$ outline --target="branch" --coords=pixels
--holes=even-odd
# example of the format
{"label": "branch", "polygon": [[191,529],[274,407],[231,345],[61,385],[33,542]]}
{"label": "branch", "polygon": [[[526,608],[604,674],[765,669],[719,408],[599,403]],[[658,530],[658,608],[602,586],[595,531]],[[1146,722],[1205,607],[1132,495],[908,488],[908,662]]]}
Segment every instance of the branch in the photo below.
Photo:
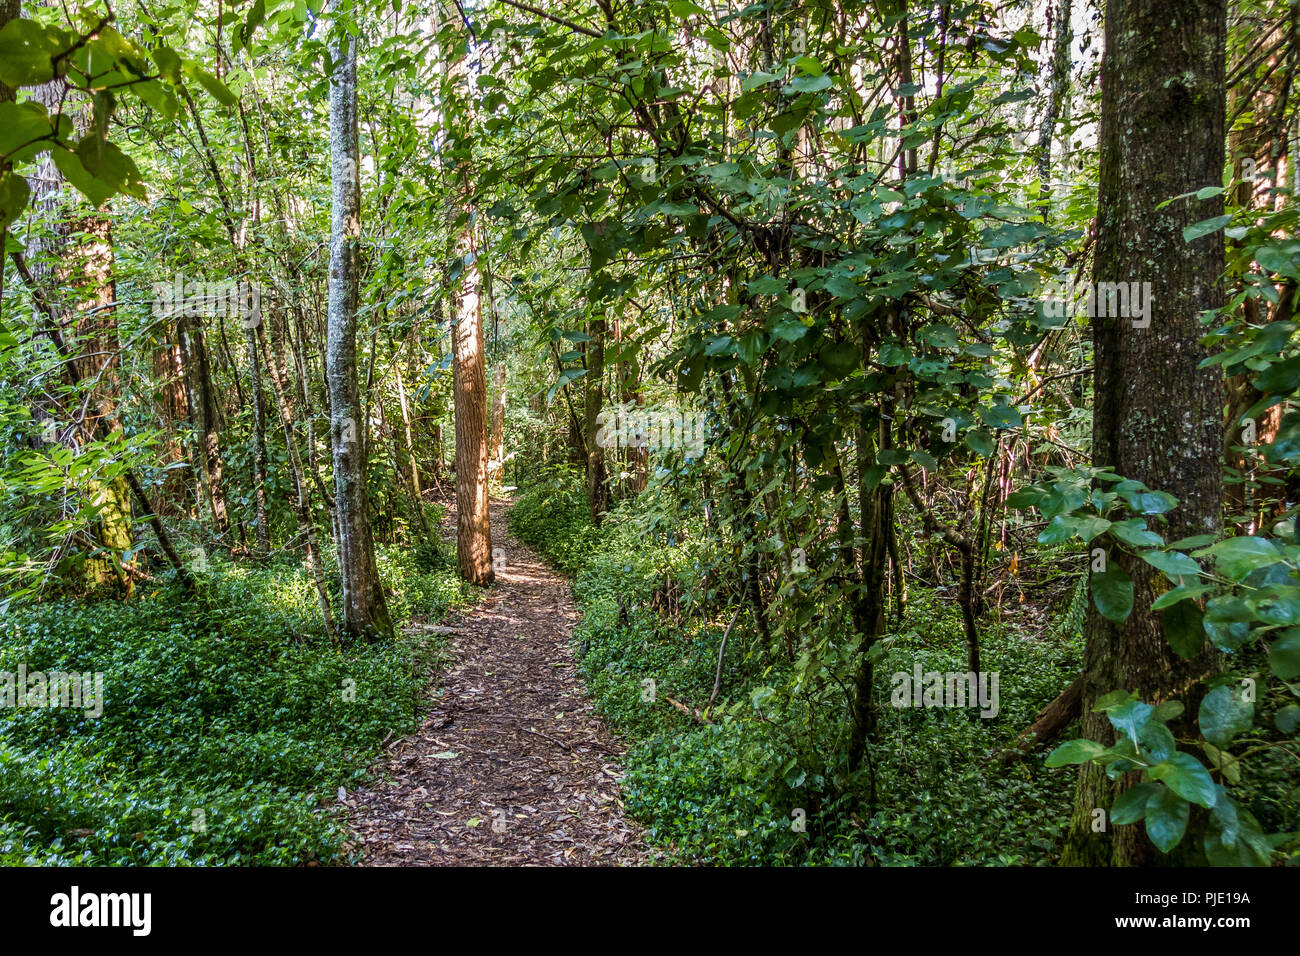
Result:
{"label": "branch", "polygon": [[513,0],[500,0],[508,5],[533,14],[569,29],[580,34],[595,38],[602,38],[603,34],[591,28],[561,18],[531,5]]}

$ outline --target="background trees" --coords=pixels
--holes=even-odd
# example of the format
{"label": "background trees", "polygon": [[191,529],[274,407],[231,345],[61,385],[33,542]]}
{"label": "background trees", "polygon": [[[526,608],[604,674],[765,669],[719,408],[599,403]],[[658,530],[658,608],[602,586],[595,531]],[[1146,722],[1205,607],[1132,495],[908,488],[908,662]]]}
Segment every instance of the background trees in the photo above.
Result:
{"label": "background trees", "polygon": [[[671,836],[713,858],[910,861],[1160,861],[1261,862],[1295,848],[1263,834],[1289,832],[1300,594],[1292,519],[1297,261],[1293,183],[1295,11],[1281,2],[1177,3],[806,2],[721,5],[679,0],[450,6],[341,4],[326,23],[317,4],[258,1],[233,7],[198,2],[135,9],[33,10],[0,31],[0,80],[19,91],[0,124],[0,201],[11,236],[0,332],[0,553],[13,606],[87,597],[82,567],[107,567],[118,597],[218,565],[261,568],[283,557],[303,572],[321,634],[386,634],[385,548],[407,549],[443,568],[433,501],[457,499],[459,576],[492,582],[491,486],[522,491],[511,525],[579,577],[585,671],[599,705],[644,747],[632,785],[644,814],[699,797],[668,792],[719,753],[737,803],[699,809],[721,837]],[[893,706],[891,680],[914,669],[1002,674],[998,716]],[[262,291],[260,323],[211,305],[155,310],[156,282],[252,282]],[[919,795],[938,795],[933,812],[975,821],[963,844],[931,843]],[[38,170],[51,167],[86,199],[80,207],[46,202]],[[47,253],[57,236],[88,252],[95,235],[98,273]],[[134,477],[148,501],[132,512],[122,490]],[[997,794],[1016,804],[1011,822],[993,812]],[[1052,767],[1083,763],[1079,786]]]}

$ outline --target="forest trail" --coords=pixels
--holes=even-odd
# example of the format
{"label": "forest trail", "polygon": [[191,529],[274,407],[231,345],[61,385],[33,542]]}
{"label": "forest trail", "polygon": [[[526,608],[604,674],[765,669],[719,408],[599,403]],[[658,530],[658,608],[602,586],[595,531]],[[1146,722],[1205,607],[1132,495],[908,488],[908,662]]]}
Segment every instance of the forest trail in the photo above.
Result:
{"label": "forest trail", "polygon": [[[579,617],[566,579],[506,533],[508,502],[492,501],[491,514],[494,547],[505,549],[505,561],[484,601],[451,623],[453,664],[444,676],[417,732],[388,749],[372,788],[347,794],[347,817],[365,865],[637,865],[650,856],[637,827],[622,815],[617,760],[624,751],[592,709],[570,648],[570,634]],[[454,535],[455,509],[447,515]]]}

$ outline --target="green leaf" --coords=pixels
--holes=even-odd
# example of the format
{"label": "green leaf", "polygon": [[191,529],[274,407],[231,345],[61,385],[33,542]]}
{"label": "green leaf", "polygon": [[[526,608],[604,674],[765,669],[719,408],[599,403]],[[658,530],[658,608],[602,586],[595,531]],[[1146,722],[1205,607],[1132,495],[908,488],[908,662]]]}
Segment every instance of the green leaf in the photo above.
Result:
{"label": "green leaf", "polygon": [[1215,559],[1217,570],[1234,581],[1239,581],[1256,568],[1272,565],[1281,560],[1282,556],[1274,544],[1266,539],[1258,537],[1239,536],[1227,539],[1212,546],[1201,553],[1212,555]]}
{"label": "green leaf", "polygon": [[1148,551],[1140,555],[1143,561],[1163,572],[1173,581],[1177,582],[1180,577],[1194,577],[1199,576],[1201,569],[1198,563],[1189,556],[1180,552]]}
{"label": "green leaf", "polygon": [[1131,578],[1117,563],[1111,563],[1106,571],[1093,573],[1090,582],[1090,588],[1095,605],[1104,618],[1113,623],[1119,624],[1124,622],[1132,612],[1134,596],[1134,587]]}
{"label": "green leaf", "polygon": [[218,78],[193,61],[186,61],[184,65],[184,72],[197,81],[220,103],[225,106],[233,106],[237,104],[238,100],[223,82]]}
{"label": "green leaf", "polygon": [[1275,725],[1279,731],[1285,734],[1293,734],[1300,725],[1300,705],[1290,704],[1280,709],[1275,715],[1274,720]]}
{"label": "green leaf", "polygon": [[1118,688],[1101,696],[1095,702],[1092,709],[1092,713],[1101,713],[1123,705],[1134,698],[1132,693]]}
{"label": "green leaf", "polygon": [[1215,646],[1222,650],[1231,652],[1239,649],[1249,637],[1254,614],[1246,602],[1236,597],[1226,596],[1211,599],[1207,604],[1204,626],[1207,635]]}
{"label": "green leaf", "polygon": [[1105,532],[1112,525],[1109,520],[1095,516],[1084,516],[1078,520],[1077,534],[1086,545],[1099,535]]}
{"label": "green leaf", "polygon": [[1152,778],[1163,782],[1178,795],[1208,809],[1213,807],[1217,798],[1214,782],[1206,768],[1189,753],[1179,752],[1169,759],[1151,768],[1149,772]]}
{"label": "green leaf", "polygon": [[11,162],[32,158],[39,152],[49,147],[49,140],[53,135],[53,129],[44,108],[40,103],[30,101],[23,103],[0,103],[0,156],[4,156]]}
{"label": "green leaf", "polygon": [[1177,498],[1165,492],[1155,492],[1139,489],[1124,489],[1117,485],[1117,490],[1125,499],[1133,510],[1142,515],[1153,515],[1164,514],[1177,505]]}
{"label": "green leaf", "polygon": [[770,83],[781,78],[778,74],[770,73],[761,71],[757,71],[747,76],[742,82],[741,87],[741,92],[748,92],[759,87]]}
{"label": "green leaf", "polygon": [[1222,215],[1196,223],[1191,226],[1184,228],[1183,233],[1184,240],[1189,243],[1222,229],[1232,221],[1232,215]]}
{"label": "green leaf", "polygon": [[1254,706],[1242,700],[1240,692],[1230,685],[1219,685],[1204,696],[1199,709],[1198,722],[1203,737],[1218,747],[1226,747],[1233,737],[1250,729],[1253,723]]}
{"label": "green leaf", "polygon": [[1155,708],[1139,700],[1129,700],[1120,705],[1108,708],[1106,712],[1109,720],[1116,729],[1124,734],[1136,744],[1140,739],[1142,732],[1154,714]]}
{"label": "green leaf", "polygon": [[1253,815],[1238,806],[1220,786],[1216,804],[1211,812],[1209,824],[1203,843],[1207,858],[1213,866],[1268,866],[1272,853],[1272,848]]}
{"label": "green leaf", "polygon": [[1269,645],[1268,656],[1270,669],[1275,675],[1283,680],[1290,680],[1300,676],[1300,628],[1293,628],[1283,632]]}
{"label": "green leaf", "polygon": [[1110,814],[1110,822],[1114,825],[1127,825],[1135,823],[1145,817],[1145,806],[1149,798],[1159,789],[1159,785],[1147,781],[1135,785],[1124,791],[1113,803]]}
{"label": "green leaf", "polygon": [[1181,585],[1170,589],[1156,598],[1152,605],[1152,609],[1158,611],[1172,606],[1180,602],[1198,599],[1204,595],[1215,590],[1215,585],[1207,584],[1197,584],[1193,585]]}
{"label": "green leaf", "polygon": [[52,57],[62,52],[60,39],[56,33],[29,19],[14,19],[0,29],[0,81],[11,87],[31,86],[49,81],[55,76]]}
{"label": "green leaf", "polygon": [[797,76],[782,90],[795,93],[811,93],[823,91],[833,86],[831,76],[823,74],[819,76]]}
{"label": "green leaf", "polygon": [[1182,840],[1190,815],[1190,803],[1168,787],[1159,787],[1146,803],[1145,828],[1148,836],[1154,845],[1164,853],[1170,852]]}
{"label": "green leaf", "polygon": [[0,229],[5,229],[20,216],[28,202],[30,191],[25,178],[18,174],[9,172],[0,177]]}
{"label": "green leaf", "polygon": [[964,443],[972,450],[981,456],[986,458],[992,455],[996,446],[994,439],[987,431],[980,429],[968,429],[963,436]]}
{"label": "green leaf", "polygon": [[142,176],[134,161],[114,144],[89,134],[78,143],[77,155],[85,169],[97,180],[104,183],[115,192],[121,192],[143,199],[146,193]]}
{"label": "green leaf", "polygon": [[783,317],[772,330],[774,336],[783,341],[793,343],[807,334],[809,330],[802,322],[790,317]]}
{"label": "green leaf", "polygon": [[1049,768],[1054,768],[1069,765],[1085,763],[1106,752],[1107,748],[1098,742],[1086,739],[1070,740],[1058,746],[1046,759],[1045,766]]}
{"label": "green leaf", "polygon": [[1182,658],[1193,659],[1205,645],[1206,636],[1203,623],[1204,613],[1194,601],[1187,600],[1176,603],[1160,614],[1161,625],[1166,639],[1172,649]]}
{"label": "green leaf", "polygon": [[851,342],[831,344],[822,349],[818,354],[818,358],[833,378],[841,378],[849,374],[858,367],[860,355],[858,350]]}
{"label": "green leaf", "polygon": [[1000,405],[990,408],[978,408],[978,415],[985,424],[994,429],[1010,429],[1020,427],[1023,421],[1021,414],[1016,408],[1004,405]]}
{"label": "green leaf", "polygon": [[1163,541],[1160,535],[1147,530],[1145,521],[1140,518],[1131,518],[1123,521],[1114,522],[1110,529],[1110,534],[1122,542],[1133,547],[1150,547],[1163,545]]}

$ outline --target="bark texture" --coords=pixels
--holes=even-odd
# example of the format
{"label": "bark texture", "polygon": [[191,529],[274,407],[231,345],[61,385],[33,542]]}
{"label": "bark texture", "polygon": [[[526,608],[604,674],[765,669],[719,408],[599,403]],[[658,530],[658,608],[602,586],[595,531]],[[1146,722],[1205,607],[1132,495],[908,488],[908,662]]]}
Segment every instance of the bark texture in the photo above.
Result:
{"label": "bark texture", "polygon": [[342,632],[351,637],[370,640],[391,635],[393,629],[376,566],[365,475],[366,447],[357,373],[356,330],[359,289],[360,203],[355,40],[349,33],[332,49],[331,58],[336,65],[330,87],[330,127],[332,206],[326,352],[342,596]]}
{"label": "bark texture", "polygon": [[[1160,202],[1222,180],[1225,134],[1225,0],[1112,0],[1107,4],[1102,83],[1101,166],[1094,282],[1151,281],[1154,304],[1149,328],[1136,328],[1128,318],[1094,319],[1094,463],[1178,497],[1179,503],[1160,530],[1168,540],[1215,532],[1220,528],[1223,391],[1220,371],[1198,367],[1208,352],[1198,344],[1201,312],[1222,306],[1223,233],[1216,233],[1187,244],[1182,228],[1222,213],[1222,198],[1180,200],[1158,210]],[[1159,615],[1149,605],[1167,587],[1162,572],[1115,548],[1107,561],[1124,569],[1134,582],[1134,611],[1122,625],[1111,624],[1090,607],[1085,627],[1086,646],[1082,706],[1084,736],[1110,744],[1114,738],[1106,715],[1091,713],[1096,698],[1118,688],[1136,691],[1148,702],[1180,697],[1193,714],[1198,702],[1187,699],[1194,683],[1210,671],[1215,661],[1207,649],[1190,662],[1175,655],[1164,636]],[[1082,766],[1064,862],[1079,865],[1150,865],[1160,860],[1139,826],[1126,826],[1095,834],[1089,825],[1094,808],[1106,808],[1135,780],[1109,781],[1099,766]]]}

